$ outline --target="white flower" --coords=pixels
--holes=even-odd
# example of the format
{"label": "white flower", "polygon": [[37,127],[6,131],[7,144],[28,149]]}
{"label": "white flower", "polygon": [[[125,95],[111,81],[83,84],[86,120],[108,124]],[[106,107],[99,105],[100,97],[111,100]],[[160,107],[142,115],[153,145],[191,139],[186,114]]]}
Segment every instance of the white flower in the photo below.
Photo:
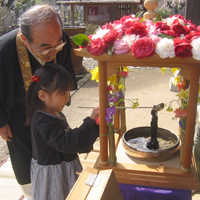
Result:
{"label": "white flower", "polygon": [[185,26],[184,20],[178,18],[174,16],[173,17],[164,19],[163,21],[168,23],[166,24],[171,27],[172,24],[174,20],[178,19],[180,24],[184,26]]}
{"label": "white flower", "polygon": [[160,40],[156,46],[155,52],[162,58],[166,58],[169,57],[171,58],[175,57],[174,44],[173,40],[172,39],[164,38],[161,40]]}
{"label": "white flower", "polygon": [[200,60],[200,38],[196,39],[194,39],[191,43],[192,48],[193,46],[192,50],[193,58],[197,60]]}
{"label": "white flower", "polygon": [[95,39],[99,38],[103,39],[103,37],[104,37],[106,33],[110,31],[109,29],[100,29],[95,32],[97,33],[93,35],[91,39]]}
{"label": "white flower", "polygon": [[139,35],[138,35],[132,34],[134,35],[127,35],[123,36],[122,40],[126,41],[129,47],[131,47],[131,46],[133,43],[134,42],[138,39],[139,39]]}

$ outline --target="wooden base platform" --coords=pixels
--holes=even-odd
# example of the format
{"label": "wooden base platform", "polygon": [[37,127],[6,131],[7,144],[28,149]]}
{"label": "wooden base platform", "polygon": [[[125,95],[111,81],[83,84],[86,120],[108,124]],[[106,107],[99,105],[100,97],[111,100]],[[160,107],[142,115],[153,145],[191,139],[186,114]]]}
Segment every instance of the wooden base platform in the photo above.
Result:
{"label": "wooden base platform", "polygon": [[112,166],[108,165],[103,167],[100,163],[100,156],[93,167],[99,170],[109,169],[113,169],[118,182],[118,183],[122,183],[140,185],[159,187],[168,188],[180,189],[191,190],[198,190],[199,186],[196,170],[196,166],[194,161],[194,157],[192,157],[192,169],[190,174],[183,173],[180,167],[179,158],[179,153],[173,158],[167,161],[155,163],[139,161],[135,159],[130,158],[125,152],[124,148],[123,148],[121,139],[119,137],[119,142],[117,146],[116,157],[117,155],[117,166]]}

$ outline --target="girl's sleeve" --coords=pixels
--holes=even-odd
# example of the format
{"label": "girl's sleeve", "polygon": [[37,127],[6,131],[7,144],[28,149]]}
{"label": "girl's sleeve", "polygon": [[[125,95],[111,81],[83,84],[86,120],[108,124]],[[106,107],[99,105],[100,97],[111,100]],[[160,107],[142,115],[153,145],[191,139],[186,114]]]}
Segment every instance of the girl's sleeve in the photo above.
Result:
{"label": "girl's sleeve", "polygon": [[35,122],[35,128],[38,134],[42,136],[43,141],[46,143],[50,146],[58,151],[65,153],[73,153],[71,154],[77,153],[81,153],[86,151],[93,146],[93,144],[99,135],[99,126],[97,125],[96,124],[94,120],[89,117],[88,117],[83,120],[84,121],[82,125],[78,128],[72,129],[69,126],[64,130],[57,126],[56,125],[56,124],[52,122],[47,119],[40,121],[42,120],[37,120],[37,122]]}

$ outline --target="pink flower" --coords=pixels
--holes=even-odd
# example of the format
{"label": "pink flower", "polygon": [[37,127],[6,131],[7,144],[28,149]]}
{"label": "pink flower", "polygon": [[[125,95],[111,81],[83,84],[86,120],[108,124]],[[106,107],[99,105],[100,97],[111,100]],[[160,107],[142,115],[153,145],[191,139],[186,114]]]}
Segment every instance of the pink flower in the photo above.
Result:
{"label": "pink flower", "polygon": [[87,51],[91,53],[93,55],[102,55],[105,51],[107,47],[105,42],[103,42],[105,41],[99,38],[98,38],[96,39],[91,40],[91,42],[89,46],[87,47]]}
{"label": "pink flower", "polygon": [[144,22],[144,23],[147,28],[152,26],[153,25],[153,21],[152,20],[148,20]]}
{"label": "pink flower", "polygon": [[149,37],[151,37],[153,35],[158,36],[159,32],[160,33],[155,27],[156,26],[151,25],[147,30],[148,30],[148,32],[146,36]]}
{"label": "pink flower", "polygon": [[118,75],[120,76],[124,76],[127,77],[129,73],[126,71],[120,71]]}
{"label": "pink flower", "polygon": [[156,46],[158,43],[162,38],[159,37],[155,35],[151,35],[149,38],[153,40]]}
{"label": "pink flower", "polygon": [[121,16],[120,20],[119,20],[121,24],[128,19],[132,18],[132,16],[130,15],[126,16],[126,15],[122,17]]}
{"label": "pink flower", "polygon": [[105,29],[113,30],[113,26],[112,23],[107,23],[100,28]]}
{"label": "pink flower", "polygon": [[132,52],[136,58],[141,58],[153,55],[155,50],[156,45],[155,44],[153,40],[149,38],[145,37],[141,38],[140,38],[133,43],[131,47]]}
{"label": "pink flower", "polygon": [[137,22],[137,24],[140,20],[140,18],[132,18],[128,19],[122,23],[122,29],[125,31],[130,28]]}
{"label": "pink flower", "polygon": [[124,54],[129,52],[130,50],[130,49],[126,41],[122,40],[116,40],[114,43],[114,53],[117,54]]}
{"label": "pink flower", "polygon": [[118,39],[120,39],[124,36],[123,35],[122,25],[120,24],[116,26],[115,29],[117,31],[118,35]]}
{"label": "pink flower", "polygon": [[180,107],[181,108],[177,108],[174,112],[175,114],[175,118],[183,118],[187,117],[187,110]]}

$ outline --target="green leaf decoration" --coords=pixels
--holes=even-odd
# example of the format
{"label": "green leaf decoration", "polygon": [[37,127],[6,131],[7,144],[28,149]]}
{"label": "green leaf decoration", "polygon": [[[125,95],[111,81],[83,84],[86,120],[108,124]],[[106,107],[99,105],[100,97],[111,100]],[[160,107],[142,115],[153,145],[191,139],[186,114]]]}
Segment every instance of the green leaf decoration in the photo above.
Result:
{"label": "green leaf decoration", "polygon": [[163,19],[161,14],[160,14],[156,17],[155,22],[156,23],[158,21],[162,21],[162,19]]}
{"label": "green leaf decoration", "polygon": [[144,11],[141,11],[137,12],[135,16],[136,18],[140,16],[140,15],[144,13]]}
{"label": "green leaf decoration", "polygon": [[70,37],[73,41],[74,43],[80,46],[87,46],[90,41],[89,37],[87,35],[83,34],[77,34],[77,35]]}
{"label": "green leaf decoration", "polygon": [[143,22],[144,20],[144,18],[141,18],[140,22]]}
{"label": "green leaf decoration", "polygon": [[112,57],[114,49],[114,42],[112,45],[107,48],[107,50],[106,50],[108,55]]}
{"label": "green leaf decoration", "polygon": [[163,38],[174,39],[174,37],[168,35],[163,33],[159,33],[158,36]]}

